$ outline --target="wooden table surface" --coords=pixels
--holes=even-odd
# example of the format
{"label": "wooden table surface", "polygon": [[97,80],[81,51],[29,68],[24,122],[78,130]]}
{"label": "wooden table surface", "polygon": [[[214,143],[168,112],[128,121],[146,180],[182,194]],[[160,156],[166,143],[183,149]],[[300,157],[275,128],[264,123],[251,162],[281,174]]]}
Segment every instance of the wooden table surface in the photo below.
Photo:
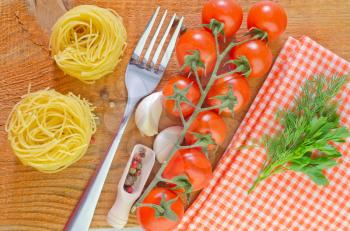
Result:
{"label": "wooden table surface", "polygon": [[[93,85],[86,85],[62,73],[54,64],[49,55],[48,46],[48,36],[39,26],[29,12],[25,1],[4,0],[0,2],[0,24],[2,31],[0,35],[0,186],[0,230],[61,230],[78,200],[87,182],[106,150],[112,139],[120,121],[127,95],[124,85],[124,74],[126,65],[133,49],[146,24],[147,20],[158,5],[185,17],[186,27],[199,26],[201,7],[205,1],[199,0],[136,0],[94,1],[76,1],[68,2],[69,6],[87,3],[91,3],[116,10],[123,17],[128,33],[128,48],[123,60],[114,73],[98,81]],[[33,91],[49,87],[54,88],[63,93],[71,91],[88,99],[97,107],[96,111],[100,119],[97,133],[94,137],[96,141],[89,149],[86,155],[77,163],[65,170],[55,174],[43,174],[21,164],[13,154],[7,141],[7,136],[4,130],[6,119],[11,109],[21,96],[26,93],[30,84]],[[350,0],[281,0],[280,3],[285,7],[289,19],[287,31],[272,47],[276,56],[288,36],[299,37],[303,35],[307,35],[346,59],[350,60],[350,38],[348,32],[350,25]],[[117,183],[132,148],[136,143],[152,145],[152,139],[141,137],[132,120],[122,141],[106,182],[93,219],[92,227],[107,227],[106,215],[115,199]],[[226,120],[230,128],[230,133],[226,143],[228,143],[238,125],[246,112],[241,112],[233,119]],[[174,57],[167,70],[165,80],[179,70]],[[254,97],[263,82],[263,78],[250,82]],[[164,116],[161,128],[178,122]],[[250,3],[255,1],[239,0],[246,13]],[[225,149],[221,148],[211,159],[215,163]],[[129,226],[136,224],[135,216],[131,215]],[[108,99],[101,99],[101,93],[108,94]]]}

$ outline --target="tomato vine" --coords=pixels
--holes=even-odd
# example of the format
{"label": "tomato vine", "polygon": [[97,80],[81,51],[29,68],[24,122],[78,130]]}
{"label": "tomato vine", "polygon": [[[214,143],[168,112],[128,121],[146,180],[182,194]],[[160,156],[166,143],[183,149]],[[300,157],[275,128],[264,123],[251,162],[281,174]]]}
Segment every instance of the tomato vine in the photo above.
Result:
{"label": "tomato vine", "polygon": [[[165,181],[169,183],[169,180],[165,180],[162,175],[170,160],[179,149],[199,147],[214,143],[210,135],[196,134],[198,139],[197,142],[191,145],[182,146],[185,136],[198,114],[202,112],[217,109],[221,110],[223,107],[227,108],[229,104],[233,111],[232,105],[236,104],[236,99],[233,94],[233,90],[231,87],[229,94],[224,96],[219,96],[224,99],[224,103],[215,106],[207,107],[202,107],[209,91],[216,80],[231,74],[239,72],[246,76],[248,76],[250,72],[250,66],[245,57],[241,57],[238,59],[232,61],[237,67],[233,70],[219,75],[218,71],[225,58],[233,47],[237,46],[257,38],[253,37],[243,41],[238,42],[234,41],[230,42],[222,52],[220,52],[219,37],[222,34],[215,29],[213,33],[216,42],[217,58],[213,71],[204,89],[198,73],[198,67],[203,67],[203,63],[199,59],[200,55],[199,51],[193,51],[192,54],[186,57],[186,61],[182,69],[189,67],[192,74],[194,75],[201,92],[201,96],[198,103],[196,104],[193,112],[187,121],[181,110],[180,103],[188,103],[184,95],[186,90],[179,91],[178,89],[174,89],[174,95],[169,97],[176,102],[176,107],[180,114],[180,117],[183,124],[183,129],[178,140],[177,140],[176,144],[166,159],[161,166],[153,180],[150,183],[141,196],[135,204],[135,207],[143,206],[142,202],[148,194],[159,182],[163,182]],[[216,25],[221,25],[220,22],[212,23]],[[218,26],[221,30],[224,28],[220,26]]]}

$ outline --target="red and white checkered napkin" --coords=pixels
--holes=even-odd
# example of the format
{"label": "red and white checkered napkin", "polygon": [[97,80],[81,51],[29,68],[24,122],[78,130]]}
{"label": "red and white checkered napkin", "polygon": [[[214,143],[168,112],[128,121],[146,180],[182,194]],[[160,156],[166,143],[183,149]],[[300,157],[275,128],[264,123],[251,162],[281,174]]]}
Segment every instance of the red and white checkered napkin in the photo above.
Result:
{"label": "red and white checkered napkin", "polygon": [[[278,109],[291,106],[293,97],[298,94],[305,79],[314,74],[350,73],[350,64],[344,60],[307,37],[303,37],[300,41],[290,37],[281,52],[264,84],[246,116],[233,138],[231,144],[215,169],[214,177],[209,187],[202,191],[198,198],[187,211],[177,230],[293,230],[350,230],[350,142],[338,146],[343,155],[338,166],[325,172],[331,183],[325,187],[319,187],[312,182],[304,175],[292,172],[275,175],[263,182],[248,196],[247,191],[252,184],[265,158],[265,153],[263,149],[237,150],[236,147],[247,145],[253,140],[259,138],[264,134],[270,134],[280,128],[275,121],[275,114]],[[341,120],[344,125],[350,128],[350,84],[347,85],[338,96],[342,103],[340,108]]]}

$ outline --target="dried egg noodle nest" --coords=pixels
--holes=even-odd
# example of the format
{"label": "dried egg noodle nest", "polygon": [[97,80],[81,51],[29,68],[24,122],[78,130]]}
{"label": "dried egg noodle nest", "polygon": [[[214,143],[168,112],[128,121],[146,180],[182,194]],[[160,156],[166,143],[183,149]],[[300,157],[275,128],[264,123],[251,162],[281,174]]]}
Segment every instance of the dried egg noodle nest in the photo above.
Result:
{"label": "dried egg noodle nest", "polygon": [[89,145],[91,137],[95,132],[96,128],[95,120],[96,118],[90,103],[84,99],[83,100],[71,93],[64,95],[59,93],[54,90],[46,89],[25,95],[20,102],[15,105],[9,117],[6,125],[6,129],[11,146],[15,154],[21,161],[25,165],[31,166],[42,172],[49,173],[59,172],[80,159],[85,153]]}
{"label": "dried egg noodle nest", "polygon": [[50,39],[50,47],[53,57],[60,69],[67,74],[87,83],[92,83],[96,80],[112,72],[120,61],[125,49],[126,45],[127,34],[121,17],[113,10],[90,5],[83,5],[73,8],[60,17],[52,29],[52,33]]}

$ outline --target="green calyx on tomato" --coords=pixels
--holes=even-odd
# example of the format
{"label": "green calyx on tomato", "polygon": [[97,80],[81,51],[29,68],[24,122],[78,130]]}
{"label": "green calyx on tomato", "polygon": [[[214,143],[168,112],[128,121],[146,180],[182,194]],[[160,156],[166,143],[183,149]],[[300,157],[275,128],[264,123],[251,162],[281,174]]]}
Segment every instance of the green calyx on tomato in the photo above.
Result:
{"label": "green calyx on tomato", "polygon": [[175,212],[171,210],[171,205],[177,201],[178,199],[178,197],[171,199],[167,201],[165,198],[165,194],[163,192],[161,200],[159,205],[152,205],[152,207],[156,210],[155,215],[157,218],[161,217],[165,217],[172,221],[177,221],[178,219],[178,218]]}
{"label": "green calyx on tomato", "polygon": [[161,201],[160,201],[159,205],[155,204],[140,204],[140,207],[150,207],[154,209],[155,211],[155,217],[157,218],[164,217],[170,220],[175,222],[178,220],[178,216],[176,214],[171,208],[172,204],[176,202],[178,199],[178,197],[168,200],[165,199],[165,195],[166,194],[162,193]]}
{"label": "green calyx on tomato", "polygon": [[166,97],[167,100],[174,100],[176,104],[180,105],[180,103],[185,103],[190,105],[193,103],[185,96],[187,95],[189,91],[192,86],[192,82],[191,84],[182,89],[180,89],[177,85],[173,85],[173,95],[167,96]]}
{"label": "green calyx on tomato", "polygon": [[250,64],[246,56],[240,56],[236,58],[237,59],[227,61],[225,64],[233,64],[235,67],[235,72],[240,73],[244,76],[247,77],[249,77],[252,71],[251,65]]}
{"label": "green calyx on tomato", "polygon": [[250,65],[251,71],[249,74],[249,77],[254,78],[260,78],[266,75],[270,69],[273,59],[272,51],[266,42],[258,39],[254,39],[234,47],[230,52],[230,58],[234,60],[244,56]]}
{"label": "green calyx on tomato", "polygon": [[[197,133],[204,135],[210,135],[211,139],[218,145],[222,145],[226,137],[227,127],[224,121],[221,116],[214,112],[210,110],[206,110],[199,113],[196,118],[191,124],[188,129],[185,138],[186,144],[190,145],[195,144],[198,140],[198,136],[193,135]],[[208,150],[214,150],[215,146],[214,144],[208,144]]]}
{"label": "green calyx on tomato", "polygon": [[198,102],[201,95],[197,84],[190,79],[182,76],[175,76],[168,81],[164,86],[162,92],[164,97],[163,102],[164,107],[168,113],[176,117],[180,117],[181,113],[185,117],[191,115],[195,109],[195,106]]}
{"label": "green calyx on tomato", "polygon": [[196,72],[198,68],[204,68],[204,64],[202,60],[200,58],[200,53],[198,50],[194,50],[189,52],[191,54],[186,55],[184,63],[182,67],[180,68],[182,71],[186,69],[187,68],[189,68],[191,72]]}
{"label": "green calyx on tomato", "polygon": [[268,42],[268,33],[260,29],[252,27],[247,34],[253,35],[252,36],[252,37],[257,39],[264,40],[267,42]]}
{"label": "green calyx on tomato", "polygon": [[194,144],[192,144],[192,146],[197,147],[205,148],[209,146],[210,145],[214,145],[216,144],[214,140],[212,138],[211,134],[204,134],[193,132],[190,133],[196,138],[196,140]]}
{"label": "green calyx on tomato", "polygon": [[[208,0],[204,5],[202,11],[202,24],[210,24],[213,19],[219,22],[223,25],[223,30],[225,37],[231,37],[238,31],[241,26],[243,18],[243,12],[242,8],[236,0]],[[210,29],[214,35],[215,34],[214,30]],[[220,32],[215,32],[218,33]]]}
{"label": "green calyx on tomato", "polygon": [[227,94],[223,95],[218,95],[213,97],[215,98],[219,100],[220,100],[221,104],[220,103],[218,110],[219,108],[219,114],[220,114],[225,110],[231,111],[229,112],[233,114],[234,114],[234,110],[235,106],[237,103],[237,99],[234,93],[232,86],[229,86],[229,88],[227,92]]}
{"label": "green calyx on tomato", "polygon": [[254,29],[258,29],[266,33],[268,37],[268,41],[271,42],[275,40],[285,31],[287,24],[287,15],[285,11],[282,6],[275,2],[269,1],[259,1],[251,6],[248,13],[247,20],[247,24],[248,30]]}
{"label": "green calyx on tomato", "polygon": [[220,22],[215,19],[211,19],[209,24],[204,24],[202,25],[212,31],[212,34],[213,32],[214,36],[216,36],[220,34],[224,36],[225,36],[224,29],[224,24]]}
{"label": "green calyx on tomato", "polygon": [[139,222],[142,226],[144,230],[149,231],[166,230],[166,231],[174,229],[178,224],[182,218],[184,213],[184,204],[183,202],[176,193],[168,189],[159,187],[154,187],[146,196],[142,203],[138,204],[136,211],[137,218]]}
{"label": "green calyx on tomato", "polygon": [[189,179],[186,175],[178,175],[180,176],[175,176],[175,177],[171,179],[161,178],[162,181],[166,183],[170,184],[172,190],[177,190],[184,191],[184,193],[190,193],[193,191],[192,186]]}
{"label": "green calyx on tomato", "polygon": [[[177,59],[180,67],[184,65],[187,57],[193,55],[193,51],[198,51],[200,61],[205,65],[201,66],[197,66],[198,75],[201,77],[213,71],[217,59],[216,54],[216,43],[213,34],[203,28],[198,28],[194,29],[189,29],[181,35],[178,39],[175,50]],[[192,66],[186,66],[183,71],[190,74]]]}
{"label": "green calyx on tomato", "polygon": [[[232,108],[234,112],[239,112],[249,104],[250,96],[251,96],[250,89],[249,85],[245,77],[240,74],[236,73],[234,74],[225,76],[216,80],[206,96],[205,104],[210,107],[219,106],[223,104],[219,96],[224,96],[229,94],[231,88],[236,99],[236,103],[235,103],[233,108],[229,107],[233,105],[227,107],[220,112],[220,115],[228,116],[232,116]],[[216,109],[217,113],[220,110]]]}

